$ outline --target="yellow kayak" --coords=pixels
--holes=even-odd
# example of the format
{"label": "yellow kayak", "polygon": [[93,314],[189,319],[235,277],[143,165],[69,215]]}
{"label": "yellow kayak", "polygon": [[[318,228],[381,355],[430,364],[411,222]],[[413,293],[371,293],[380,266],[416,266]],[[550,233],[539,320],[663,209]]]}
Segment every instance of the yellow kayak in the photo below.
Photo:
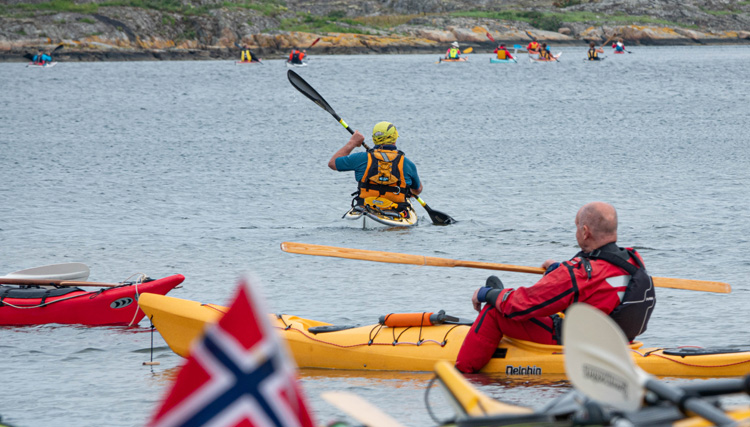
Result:
{"label": "yellow kayak", "polygon": [[[389,326],[379,323],[363,326],[340,326],[290,315],[271,315],[273,325],[287,342],[298,366],[304,368],[409,371],[432,371],[437,361],[444,360],[454,362],[469,327],[467,323],[445,315],[446,320],[430,326]],[[709,377],[738,376],[750,373],[750,352],[730,349],[711,350],[644,348],[639,341],[631,344],[631,354],[636,364],[649,373],[660,376]],[[188,354],[190,343],[201,334],[206,323],[215,322],[226,311],[226,307],[153,294],[142,294],[138,302],[140,306],[174,352],[184,357]],[[506,338],[502,340],[493,358],[482,371],[518,376],[557,374],[565,375],[562,346],[553,346]],[[410,317],[420,317],[419,312]]]}
{"label": "yellow kayak", "polygon": [[[494,426],[559,426],[581,425],[571,422],[576,419],[580,421],[587,417],[587,421],[595,425],[610,425],[613,420],[618,419],[624,425],[638,426],[667,425],[678,427],[699,427],[713,425],[700,417],[686,417],[675,405],[662,405],[647,407],[632,413],[613,413],[605,407],[598,406],[576,391],[561,396],[544,405],[543,409],[535,410],[521,406],[505,403],[488,397],[475,387],[447,361],[440,361],[434,366],[436,377],[446,394],[457,415],[454,421],[455,426],[489,427]],[[750,407],[725,408],[725,414],[737,421],[750,422]],[[696,390],[702,386],[698,385]]]}

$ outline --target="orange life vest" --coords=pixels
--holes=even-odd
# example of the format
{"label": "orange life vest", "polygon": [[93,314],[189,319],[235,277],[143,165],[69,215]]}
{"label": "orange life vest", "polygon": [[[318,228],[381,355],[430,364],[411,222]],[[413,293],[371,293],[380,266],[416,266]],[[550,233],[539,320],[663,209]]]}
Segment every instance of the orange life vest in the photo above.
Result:
{"label": "orange life vest", "polygon": [[366,170],[358,185],[359,191],[358,197],[364,200],[369,197],[384,197],[398,204],[406,203],[410,193],[405,180],[404,173],[404,163],[405,157],[403,152],[399,150],[383,150],[375,148],[368,151],[368,158]]}

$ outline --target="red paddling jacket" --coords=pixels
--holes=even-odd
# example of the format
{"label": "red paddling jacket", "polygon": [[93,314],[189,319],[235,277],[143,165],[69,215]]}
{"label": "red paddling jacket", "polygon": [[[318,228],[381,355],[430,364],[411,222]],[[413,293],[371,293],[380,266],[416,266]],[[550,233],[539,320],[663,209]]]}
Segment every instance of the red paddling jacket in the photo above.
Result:
{"label": "red paddling jacket", "polygon": [[[569,261],[562,262],[560,266],[549,272],[538,282],[532,286],[513,289],[504,289],[497,294],[488,297],[488,301],[507,318],[519,321],[554,315],[565,310],[570,305],[577,302],[584,302],[597,308],[610,315],[622,329],[629,340],[644,332],[656,301],[652,279],[647,273],[640,255],[632,248],[619,248],[615,243],[610,243],[590,253],[580,252]],[[555,333],[558,342],[562,343],[562,322],[555,321]]]}

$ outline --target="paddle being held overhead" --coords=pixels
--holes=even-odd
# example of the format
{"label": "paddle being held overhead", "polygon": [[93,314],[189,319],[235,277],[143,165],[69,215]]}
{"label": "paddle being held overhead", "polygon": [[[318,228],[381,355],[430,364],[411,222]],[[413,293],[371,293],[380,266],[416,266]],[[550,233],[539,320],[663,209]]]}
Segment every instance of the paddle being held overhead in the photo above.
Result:
{"label": "paddle being held overhead", "polygon": [[612,205],[602,202],[592,202],[581,207],[575,218],[576,239],[581,250],[571,260],[562,262],[547,260],[541,266],[546,269],[545,276],[533,286],[503,289],[495,279],[488,280],[487,285],[476,290],[472,297],[473,305],[480,313],[466,337],[457,358],[456,367],[466,373],[479,371],[489,362],[498,344],[504,335],[515,338],[545,344],[563,344],[562,317],[558,313],[563,312],[574,302],[583,302],[595,307],[611,317],[631,340],[645,331],[656,301],[653,283],[637,250],[617,246],[617,213]]}
{"label": "paddle being held overhead", "polygon": [[396,127],[392,123],[383,121],[378,123],[374,126],[372,136],[374,147],[366,152],[351,153],[364,143],[364,135],[358,131],[354,132],[348,142],[333,155],[328,164],[331,169],[338,171],[354,171],[355,179],[358,183],[358,191],[352,205],[367,205],[375,200],[384,198],[391,202],[394,210],[403,211],[409,206],[408,197],[422,193],[423,188],[415,164],[410,160],[395,146],[399,136]]}

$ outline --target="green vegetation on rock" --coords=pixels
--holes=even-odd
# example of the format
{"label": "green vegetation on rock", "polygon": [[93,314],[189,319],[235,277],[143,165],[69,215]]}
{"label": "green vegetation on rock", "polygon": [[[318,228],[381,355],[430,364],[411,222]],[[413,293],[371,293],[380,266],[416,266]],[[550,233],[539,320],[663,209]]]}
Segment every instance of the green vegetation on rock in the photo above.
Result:
{"label": "green vegetation on rock", "polygon": [[669,21],[654,18],[647,16],[635,16],[620,14],[604,14],[582,11],[558,13],[545,13],[534,11],[526,11],[506,10],[508,11],[491,12],[479,11],[457,12],[450,13],[454,16],[495,19],[500,20],[521,21],[526,22],[539,29],[550,31],[557,31],[564,22],[584,22],[594,25],[613,24],[655,24],[665,26],[679,26],[686,27],[685,25]]}
{"label": "green vegetation on rock", "polygon": [[297,13],[296,18],[290,18],[282,19],[280,23],[279,29],[286,31],[315,32],[342,33],[367,34],[370,33],[359,28],[362,24],[352,19],[337,18],[337,12],[333,12],[326,16],[318,16],[307,13]]}

